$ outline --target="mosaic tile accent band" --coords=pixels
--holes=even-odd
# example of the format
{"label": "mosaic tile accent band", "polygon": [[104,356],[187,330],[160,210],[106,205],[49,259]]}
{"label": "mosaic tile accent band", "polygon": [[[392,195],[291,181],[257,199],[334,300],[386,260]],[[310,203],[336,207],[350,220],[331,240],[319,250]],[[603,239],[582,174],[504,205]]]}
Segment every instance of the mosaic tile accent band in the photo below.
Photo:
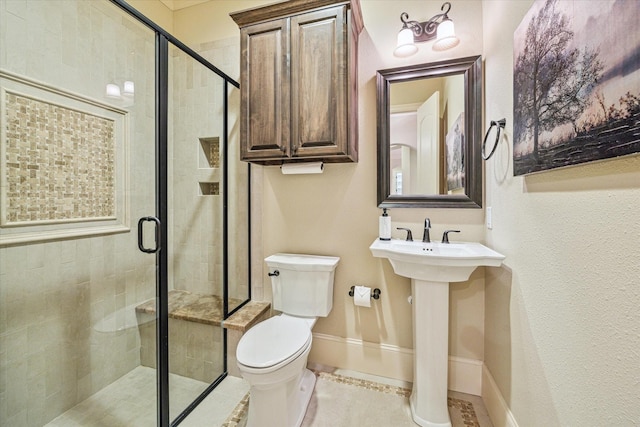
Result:
{"label": "mosaic tile accent band", "polygon": [[115,124],[113,120],[13,93],[6,91],[6,165],[7,199],[6,223],[42,221],[81,220],[115,217],[116,213],[115,199],[116,195],[115,170]]}
{"label": "mosaic tile accent band", "polygon": [[[324,380],[342,384],[354,386],[385,394],[400,396],[408,399],[411,393],[410,389],[383,384],[372,381],[345,376],[327,372],[317,371],[313,371],[319,380]],[[479,423],[472,403],[465,400],[455,398],[448,396],[447,401],[453,427],[461,426],[470,427],[481,427]],[[239,403],[223,424],[222,427],[245,427],[247,418],[250,393],[247,393]],[[328,401],[324,403],[324,411],[331,411],[331,407],[332,403]]]}

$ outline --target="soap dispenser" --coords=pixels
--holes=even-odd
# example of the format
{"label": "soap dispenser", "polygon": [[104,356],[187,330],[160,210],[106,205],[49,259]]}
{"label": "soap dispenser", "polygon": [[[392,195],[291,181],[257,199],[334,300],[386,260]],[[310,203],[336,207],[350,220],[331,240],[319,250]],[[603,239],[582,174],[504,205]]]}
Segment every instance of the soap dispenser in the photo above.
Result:
{"label": "soap dispenser", "polygon": [[384,207],[382,216],[379,217],[379,239],[385,241],[391,240],[391,219],[387,212],[387,208]]}

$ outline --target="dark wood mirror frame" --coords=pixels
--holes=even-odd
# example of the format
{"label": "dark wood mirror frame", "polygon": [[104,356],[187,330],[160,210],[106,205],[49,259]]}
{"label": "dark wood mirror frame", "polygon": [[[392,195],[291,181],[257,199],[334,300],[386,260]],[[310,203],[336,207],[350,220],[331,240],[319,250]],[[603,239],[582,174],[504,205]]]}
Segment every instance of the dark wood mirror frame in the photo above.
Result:
{"label": "dark wood mirror frame", "polygon": [[[480,56],[462,58],[377,71],[377,182],[377,200],[379,208],[481,208],[483,183],[481,150],[482,136],[482,61]],[[391,195],[390,170],[390,90],[393,83],[403,82],[434,77],[444,77],[464,73],[464,121],[466,142],[465,147],[465,195]]]}

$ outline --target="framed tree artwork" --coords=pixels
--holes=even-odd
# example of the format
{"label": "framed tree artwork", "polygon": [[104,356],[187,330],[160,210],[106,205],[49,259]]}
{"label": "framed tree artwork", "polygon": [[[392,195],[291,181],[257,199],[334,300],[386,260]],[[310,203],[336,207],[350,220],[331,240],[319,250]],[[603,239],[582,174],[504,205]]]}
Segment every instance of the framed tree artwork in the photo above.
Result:
{"label": "framed tree artwork", "polygon": [[640,15],[640,1],[610,0],[584,2],[576,0],[536,0],[514,33],[514,175],[520,175],[632,154],[640,152],[640,33],[637,29],[637,20]]}

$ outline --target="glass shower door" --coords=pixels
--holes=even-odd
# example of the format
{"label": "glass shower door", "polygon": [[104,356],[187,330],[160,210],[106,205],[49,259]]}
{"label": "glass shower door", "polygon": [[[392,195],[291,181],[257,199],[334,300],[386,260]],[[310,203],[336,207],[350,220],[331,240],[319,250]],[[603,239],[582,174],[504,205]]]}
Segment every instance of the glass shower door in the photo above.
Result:
{"label": "glass shower door", "polygon": [[[156,207],[155,170],[155,32],[108,1],[0,1],[0,93],[1,155],[0,290],[0,426],[79,425],[117,425],[156,426],[157,415],[155,363],[144,364],[142,360],[155,360],[155,314],[142,310],[147,303],[155,304],[156,276],[156,257],[138,251],[137,218],[154,214]],[[150,342],[144,342],[144,334],[149,331]]]}
{"label": "glass shower door", "polygon": [[[121,1],[0,1],[0,180],[0,360],[0,425],[108,425],[166,426],[196,404],[200,395],[225,375],[224,334],[220,324],[227,310],[224,300],[230,268],[234,278],[229,309],[239,306],[248,296],[247,172],[234,170],[230,174],[238,180],[227,203],[224,158],[228,155],[225,119],[229,82],[168,41],[173,38]],[[232,262],[226,259],[229,225],[234,254]],[[227,217],[228,204],[234,211],[231,222]]]}
{"label": "glass shower door", "polygon": [[224,334],[221,325],[224,316],[225,222],[223,157],[225,148],[224,100],[226,96],[223,79],[170,42],[169,46],[168,129],[168,238],[169,372],[169,396],[171,419],[175,418],[225,372],[224,359]]}

